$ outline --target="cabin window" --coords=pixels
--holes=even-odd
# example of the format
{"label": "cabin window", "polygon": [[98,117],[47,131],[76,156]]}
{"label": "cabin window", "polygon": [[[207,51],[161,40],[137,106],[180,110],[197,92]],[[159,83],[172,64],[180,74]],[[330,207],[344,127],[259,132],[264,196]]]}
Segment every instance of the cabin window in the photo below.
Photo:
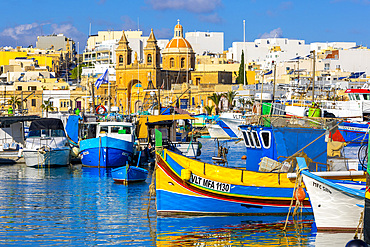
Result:
{"label": "cabin window", "polygon": [[260,131],[260,136],[262,143],[262,144],[265,149],[269,149],[271,144],[271,132],[267,131]]}
{"label": "cabin window", "polygon": [[108,126],[101,126],[100,129],[100,134],[107,134],[108,132]]}
{"label": "cabin window", "polygon": [[245,145],[245,146],[249,148],[251,146],[250,143],[247,132],[246,131],[242,131],[244,141]]}
{"label": "cabin window", "polygon": [[255,142],[252,136],[252,134],[249,130],[247,133],[246,131],[248,139],[250,143],[250,147],[253,148],[255,148],[256,147]]}
{"label": "cabin window", "polygon": [[65,134],[63,130],[51,130],[51,137],[65,137]]}
{"label": "cabin window", "polygon": [[111,129],[111,133],[124,134],[131,134],[130,128],[129,127],[119,126],[112,126]]}
{"label": "cabin window", "polygon": [[257,131],[252,131],[252,133],[254,140],[256,148],[261,148],[261,145],[260,140],[259,140]]}

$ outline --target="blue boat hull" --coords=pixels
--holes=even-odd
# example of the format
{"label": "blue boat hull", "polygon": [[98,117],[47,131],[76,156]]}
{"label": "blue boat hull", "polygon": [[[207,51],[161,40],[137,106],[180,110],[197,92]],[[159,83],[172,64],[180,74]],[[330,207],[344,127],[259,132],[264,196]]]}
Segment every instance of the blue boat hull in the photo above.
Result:
{"label": "blue boat hull", "polygon": [[101,137],[101,140],[99,142],[99,138],[95,138],[84,140],[80,142],[80,147],[81,161],[83,165],[88,167],[113,168],[122,166],[131,161],[133,153],[133,143],[123,140],[121,140],[109,137]]}
{"label": "blue boat hull", "polygon": [[148,171],[144,169],[139,167],[131,166],[128,167],[124,166],[125,167],[120,167],[112,170],[112,177],[114,181],[119,182],[125,183],[128,182],[136,182],[145,181],[148,175]]}

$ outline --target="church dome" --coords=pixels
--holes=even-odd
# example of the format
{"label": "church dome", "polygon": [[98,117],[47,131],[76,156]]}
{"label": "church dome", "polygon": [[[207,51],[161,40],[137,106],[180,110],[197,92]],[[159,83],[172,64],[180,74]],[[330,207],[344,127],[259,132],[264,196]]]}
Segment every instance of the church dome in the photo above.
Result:
{"label": "church dome", "polygon": [[182,25],[179,24],[179,19],[178,22],[174,29],[174,36],[169,42],[166,46],[166,50],[168,48],[185,48],[193,50],[191,45],[183,36],[183,29]]}

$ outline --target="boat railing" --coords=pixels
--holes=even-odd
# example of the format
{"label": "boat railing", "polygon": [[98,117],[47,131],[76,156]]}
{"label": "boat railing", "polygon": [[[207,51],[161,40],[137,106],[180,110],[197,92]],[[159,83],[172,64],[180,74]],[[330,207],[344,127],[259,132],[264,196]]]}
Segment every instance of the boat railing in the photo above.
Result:
{"label": "boat railing", "polygon": [[327,118],[315,117],[311,118],[307,117],[292,116],[280,115],[253,115],[245,118],[245,124],[250,125],[262,125],[268,127],[283,127],[318,128],[327,128],[332,126],[338,122],[345,119],[337,118]]}
{"label": "boat railing", "polygon": [[[309,164],[309,168],[313,168],[312,167],[311,163],[312,164],[313,164],[315,168],[315,170],[313,171],[310,169],[310,172],[316,172],[326,171],[330,171],[330,165],[325,163],[317,162],[313,161]],[[280,156],[276,159],[280,162],[282,161],[279,160],[284,159],[282,162],[288,159],[289,158],[291,157],[282,156]]]}

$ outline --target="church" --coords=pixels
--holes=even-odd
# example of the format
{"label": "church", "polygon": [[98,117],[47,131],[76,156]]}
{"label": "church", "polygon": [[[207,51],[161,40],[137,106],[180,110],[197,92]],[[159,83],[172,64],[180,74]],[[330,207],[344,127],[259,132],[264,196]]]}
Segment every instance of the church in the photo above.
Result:
{"label": "church", "polygon": [[126,37],[124,31],[116,49],[116,93],[117,97],[116,102],[123,111],[124,115],[137,112],[147,110],[153,105],[158,105],[159,100],[162,106],[168,106],[172,105],[180,108],[189,110],[200,109],[210,104],[207,97],[216,91],[217,85],[224,83],[226,92],[232,82],[232,76],[231,72],[221,71],[205,71],[199,72],[195,71],[195,54],[191,45],[184,37],[183,28],[178,21],[174,29],[174,37],[170,40],[165,49],[161,52],[152,29],[144,49],[144,61],[138,61],[137,54],[134,54],[134,62],[132,62],[132,50]]}

